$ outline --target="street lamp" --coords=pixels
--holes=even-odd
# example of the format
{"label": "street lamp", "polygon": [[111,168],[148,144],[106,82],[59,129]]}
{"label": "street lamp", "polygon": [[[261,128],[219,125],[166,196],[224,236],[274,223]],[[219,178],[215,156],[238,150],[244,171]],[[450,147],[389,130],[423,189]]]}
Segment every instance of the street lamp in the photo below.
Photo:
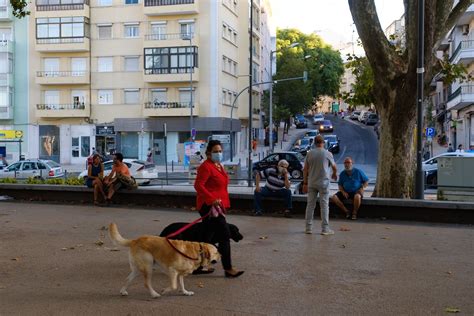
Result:
{"label": "street lamp", "polygon": [[[191,51],[191,64],[188,68],[189,68],[190,76],[190,139],[194,141],[194,134],[193,113],[193,73],[194,69],[195,59],[194,51]],[[192,42],[193,34],[189,29],[187,33],[182,33],[181,37],[182,37],[183,40],[188,40],[189,42],[189,49],[191,50],[192,48]]]}
{"label": "street lamp", "polygon": [[[272,81],[270,85],[269,107],[269,142],[270,152],[273,152],[273,112],[272,108],[273,108],[272,104],[273,100],[272,101],[273,91],[273,54],[281,50],[282,49],[277,49],[279,50],[271,50],[270,53],[270,76]],[[295,42],[291,44],[288,48],[293,48],[301,44],[299,42]]]}

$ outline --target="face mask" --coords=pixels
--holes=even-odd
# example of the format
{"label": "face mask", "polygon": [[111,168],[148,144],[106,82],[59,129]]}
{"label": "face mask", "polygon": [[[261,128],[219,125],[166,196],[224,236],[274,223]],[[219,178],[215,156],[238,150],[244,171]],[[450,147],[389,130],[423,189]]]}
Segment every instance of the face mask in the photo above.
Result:
{"label": "face mask", "polygon": [[223,153],[219,152],[221,153],[211,153],[211,159],[213,162],[220,163],[223,159]]}

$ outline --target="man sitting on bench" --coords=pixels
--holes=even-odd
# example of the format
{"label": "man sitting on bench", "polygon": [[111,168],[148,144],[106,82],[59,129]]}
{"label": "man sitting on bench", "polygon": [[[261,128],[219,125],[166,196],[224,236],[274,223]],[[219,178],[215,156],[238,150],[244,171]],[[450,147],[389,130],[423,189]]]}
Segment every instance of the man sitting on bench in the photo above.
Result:
{"label": "man sitting on bench", "polygon": [[[277,168],[271,167],[256,173],[256,185],[254,194],[255,214],[257,216],[262,215],[263,210],[261,204],[262,197],[280,197],[284,198],[286,206],[284,213],[284,217],[291,217],[292,203],[292,196],[290,188],[291,185],[289,180],[288,169],[289,163],[283,159],[278,162]],[[260,182],[261,178],[266,178],[266,185],[262,188],[260,188]]]}
{"label": "man sitting on bench", "polygon": [[[337,206],[345,212],[347,219],[351,218],[356,221],[357,217],[357,214],[360,207],[364,191],[368,184],[368,178],[362,170],[353,167],[353,161],[351,157],[346,157],[344,161],[344,166],[345,170],[340,173],[338,184],[339,190],[331,199]],[[353,208],[352,215],[351,217],[350,212],[343,203],[344,200],[353,200]]]}

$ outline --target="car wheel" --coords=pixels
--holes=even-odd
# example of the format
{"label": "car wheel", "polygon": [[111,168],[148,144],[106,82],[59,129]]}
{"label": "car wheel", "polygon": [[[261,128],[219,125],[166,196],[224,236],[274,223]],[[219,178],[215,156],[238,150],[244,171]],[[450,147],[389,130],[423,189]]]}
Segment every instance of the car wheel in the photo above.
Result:
{"label": "car wheel", "polygon": [[302,177],[302,172],[299,170],[295,170],[297,169],[291,171],[291,177],[297,179],[303,178]]}

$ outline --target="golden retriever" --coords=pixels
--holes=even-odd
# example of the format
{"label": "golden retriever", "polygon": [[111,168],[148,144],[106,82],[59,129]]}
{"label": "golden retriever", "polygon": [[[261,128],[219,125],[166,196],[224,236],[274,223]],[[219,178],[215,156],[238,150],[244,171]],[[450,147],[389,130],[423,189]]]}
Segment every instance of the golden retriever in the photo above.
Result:
{"label": "golden retriever", "polygon": [[195,293],[185,290],[184,283],[184,276],[190,274],[200,266],[207,267],[221,258],[216,247],[210,244],[199,242],[192,242],[177,240],[169,240],[180,251],[191,258],[187,258],[175,250],[168,242],[166,238],[146,235],[133,240],[124,239],[120,234],[115,223],[109,224],[109,234],[113,243],[130,248],[129,253],[129,260],[131,272],[127,278],[126,284],[121,288],[120,293],[124,296],[128,295],[127,288],[135,277],[141,272],[145,280],[145,287],[149,290],[152,297],[156,298],[161,296],[152,287],[151,281],[154,262],[158,263],[166,274],[170,277],[170,287],[165,288],[162,293],[163,294],[178,290],[178,278],[179,280],[179,289],[178,293],[189,296]]}

